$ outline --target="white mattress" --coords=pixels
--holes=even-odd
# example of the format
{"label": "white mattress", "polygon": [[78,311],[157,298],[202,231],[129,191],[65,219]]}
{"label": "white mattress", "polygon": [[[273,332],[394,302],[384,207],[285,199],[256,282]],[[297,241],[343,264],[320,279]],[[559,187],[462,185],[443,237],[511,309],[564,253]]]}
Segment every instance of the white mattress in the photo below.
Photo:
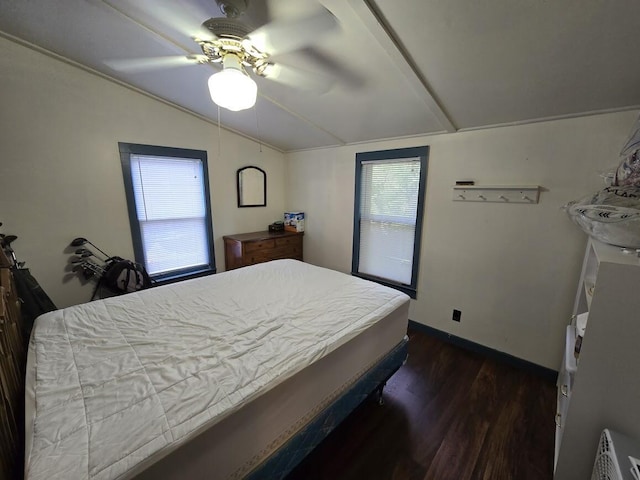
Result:
{"label": "white mattress", "polygon": [[347,275],[291,260],[281,260],[61,310],[41,316],[36,322],[31,341],[27,377],[27,453],[25,469],[27,479],[99,479],[128,478],[243,407],[357,336],[399,308],[406,310],[409,297],[394,290]]}
{"label": "white mattress", "polygon": [[[388,315],[353,339],[227,417],[136,476],[136,480],[181,480],[187,478],[191,480],[237,480],[243,478],[310,422],[400,342],[407,333],[408,303]],[[138,466],[141,471],[146,466],[144,462]]]}

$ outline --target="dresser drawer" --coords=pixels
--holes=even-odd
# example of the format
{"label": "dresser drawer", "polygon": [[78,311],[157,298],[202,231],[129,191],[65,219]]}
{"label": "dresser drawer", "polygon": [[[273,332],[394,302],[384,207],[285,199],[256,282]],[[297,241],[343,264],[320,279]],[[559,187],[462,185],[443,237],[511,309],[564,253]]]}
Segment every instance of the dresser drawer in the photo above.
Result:
{"label": "dresser drawer", "polygon": [[290,246],[280,247],[272,249],[268,253],[273,259],[292,258],[301,255],[302,251],[299,245],[291,245]]}
{"label": "dresser drawer", "polygon": [[280,247],[291,246],[299,247],[302,243],[302,237],[296,236],[294,237],[289,237],[279,238],[275,239],[275,241],[276,247]]}
{"label": "dresser drawer", "polygon": [[273,260],[272,256],[267,254],[264,252],[256,252],[245,255],[244,259],[243,266],[247,266],[256,264],[266,262]]}
{"label": "dresser drawer", "polygon": [[245,255],[245,264],[248,265],[256,263],[260,263],[272,260],[291,258],[301,259],[302,255],[301,247],[291,246],[287,246],[285,247],[275,248],[252,252]]}
{"label": "dresser drawer", "polygon": [[260,251],[267,249],[271,249],[275,247],[276,244],[274,239],[266,239],[266,240],[247,242],[244,245],[244,249],[245,253]]}

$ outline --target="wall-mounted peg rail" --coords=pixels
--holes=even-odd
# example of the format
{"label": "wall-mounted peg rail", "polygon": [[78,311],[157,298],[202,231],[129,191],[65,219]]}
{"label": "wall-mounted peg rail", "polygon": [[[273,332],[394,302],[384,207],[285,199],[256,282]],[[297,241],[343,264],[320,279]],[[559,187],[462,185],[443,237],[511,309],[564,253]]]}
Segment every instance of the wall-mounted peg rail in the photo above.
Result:
{"label": "wall-mounted peg rail", "polygon": [[534,204],[538,203],[539,199],[540,186],[535,185],[521,186],[490,186],[468,185],[453,186],[453,201],[480,202],[515,203],[523,203]]}

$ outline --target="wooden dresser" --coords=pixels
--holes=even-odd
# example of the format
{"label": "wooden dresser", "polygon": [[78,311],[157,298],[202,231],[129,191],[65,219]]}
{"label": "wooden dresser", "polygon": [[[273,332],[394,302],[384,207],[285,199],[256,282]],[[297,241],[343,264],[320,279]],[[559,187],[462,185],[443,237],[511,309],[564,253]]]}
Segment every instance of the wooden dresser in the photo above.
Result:
{"label": "wooden dresser", "polygon": [[276,233],[265,231],[248,233],[224,236],[225,254],[225,269],[229,270],[277,259],[283,259],[287,258],[303,260],[303,233],[285,231]]}

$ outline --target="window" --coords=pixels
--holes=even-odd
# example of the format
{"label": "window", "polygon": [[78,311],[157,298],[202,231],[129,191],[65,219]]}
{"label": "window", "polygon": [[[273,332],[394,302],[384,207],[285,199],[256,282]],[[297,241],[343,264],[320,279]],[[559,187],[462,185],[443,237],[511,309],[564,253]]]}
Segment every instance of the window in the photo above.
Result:
{"label": "window", "polygon": [[423,202],[426,183],[428,146],[411,148],[361,153],[356,154],[356,173],[352,268],[352,274],[375,281],[400,290],[416,299],[416,294],[422,221],[424,206]]}
{"label": "window", "polygon": [[135,257],[136,261],[144,265],[152,278],[161,283],[215,272],[212,223],[208,182],[207,155],[205,151],[143,145],[119,143]]}

